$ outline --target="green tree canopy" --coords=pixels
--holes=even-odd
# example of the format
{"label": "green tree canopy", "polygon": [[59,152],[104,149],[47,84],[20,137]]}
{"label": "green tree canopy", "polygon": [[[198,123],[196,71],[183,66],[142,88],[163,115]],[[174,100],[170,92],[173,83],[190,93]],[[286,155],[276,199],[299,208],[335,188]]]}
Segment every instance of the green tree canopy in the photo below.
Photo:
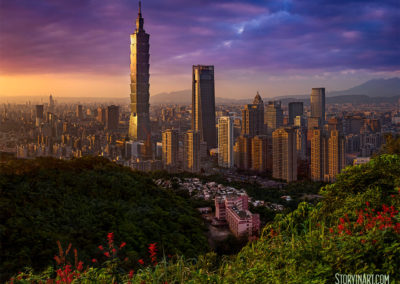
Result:
{"label": "green tree canopy", "polygon": [[53,263],[52,259],[56,252],[56,241],[60,240],[65,247],[70,242],[79,252],[79,258],[89,264],[91,257],[102,257],[97,246],[103,242],[107,233],[114,232],[119,242],[126,242],[126,254],[135,264],[138,258],[146,256],[147,244],[157,242],[161,250],[169,254],[182,254],[191,257],[207,250],[208,246],[201,219],[197,211],[184,199],[169,191],[159,188],[144,174],[117,165],[102,158],[88,157],[69,161],[65,161],[48,158],[40,158],[33,160],[12,160],[0,166],[0,275],[7,276],[16,273],[25,266],[40,270]]}

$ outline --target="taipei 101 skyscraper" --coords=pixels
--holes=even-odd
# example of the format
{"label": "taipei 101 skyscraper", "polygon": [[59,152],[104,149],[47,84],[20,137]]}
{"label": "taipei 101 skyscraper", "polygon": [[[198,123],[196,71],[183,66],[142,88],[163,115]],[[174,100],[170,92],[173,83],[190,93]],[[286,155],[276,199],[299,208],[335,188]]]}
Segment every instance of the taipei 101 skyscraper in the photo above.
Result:
{"label": "taipei 101 skyscraper", "polygon": [[130,35],[131,41],[130,49],[131,48],[130,58],[131,62],[130,66],[131,74],[131,92],[130,96],[131,102],[130,107],[131,111],[129,127],[129,138],[133,140],[145,140],[151,136],[149,112],[149,51],[149,34],[146,33],[143,27],[144,21],[141,14],[141,3],[139,0],[139,7],[138,16],[136,20],[136,29],[133,34]]}

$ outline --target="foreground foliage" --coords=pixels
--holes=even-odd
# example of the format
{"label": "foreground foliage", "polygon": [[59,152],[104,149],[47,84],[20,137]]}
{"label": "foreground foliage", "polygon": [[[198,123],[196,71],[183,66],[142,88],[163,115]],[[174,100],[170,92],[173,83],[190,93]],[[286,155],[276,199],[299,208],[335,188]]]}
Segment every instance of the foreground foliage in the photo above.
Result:
{"label": "foreground foliage", "polygon": [[[298,208],[290,214],[276,216],[274,221],[265,228],[259,240],[250,243],[235,256],[219,261],[215,254],[211,253],[198,257],[196,261],[176,256],[171,258],[163,256],[156,263],[151,261],[139,269],[117,273],[118,281],[112,263],[105,262],[96,267],[91,267],[84,271],[76,283],[163,283],[335,283],[335,273],[348,274],[384,274],[390,276],[391,283],[399,283],[400,276],[400,155],[384,155],[376,158],[368,164],[347,168],[334,184],[325,186],[320,192],[325,198],[315,205],[304,202],[299,204]],[[34,279],[44,281],[62,281],[59,276],[50,279],[45,275],[34,275],[27,273],[14,283],[25,283]]]}

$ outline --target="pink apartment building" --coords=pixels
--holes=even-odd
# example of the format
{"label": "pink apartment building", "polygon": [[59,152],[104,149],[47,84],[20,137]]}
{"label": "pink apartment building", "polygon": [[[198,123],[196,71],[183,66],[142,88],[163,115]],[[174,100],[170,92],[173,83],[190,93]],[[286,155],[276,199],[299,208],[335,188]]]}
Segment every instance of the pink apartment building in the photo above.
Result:
{"label": "pink apartment building", "polygon": [[247,236],[251,237],[259,234],[260,228],[260,223],[259,214],[252,214],[248,209],[248,196],[245,194],[241,195],[234,195],[220,196],[215,198],[215,209],[216,214],[215,216],[218,221],[225,221],[228,223],[229,227],[233,234],[237,237]]}

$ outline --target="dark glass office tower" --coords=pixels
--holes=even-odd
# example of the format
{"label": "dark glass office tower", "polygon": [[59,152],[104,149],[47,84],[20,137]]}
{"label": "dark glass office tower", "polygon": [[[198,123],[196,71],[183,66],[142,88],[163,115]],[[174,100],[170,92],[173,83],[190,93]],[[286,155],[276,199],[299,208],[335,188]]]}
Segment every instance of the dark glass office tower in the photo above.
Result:
{"label": "dark glass office tower", "polygon": [[281,107],[281,101],[269,101],[267,105],[266,112],[265,110],[264,122],[267,126],[267,135],[271,135],[273,131],[283,126],[283,111]]}
{"label": "dark glass office tower", "polygon": [[293,125],[294,124],[294,120],[296,116],[302,116],[303,114],[303,102],[291,102],[288,104],[289,114],[289,125]]}
{"label": "dark glass office tower", "polygon": [[113,131],[118,130],[119,120],[119,107],[114,105],[110,105],[112,106],[108,106],[106,112],[106,128],[107,130],[111,130]]}
{"label": "dark glass office tower", "polygon": [[36,118],[43,119],[44,117],[44,106],[42,105],[36,105]]}
{"label": "dark glass office tower", "polygon": [[320,124],[323,125],[325,120],[325,88],[312,88],[311,99],[310,97],[311,105],[311,117],[318,117],[320,120]]}
{"label": "dark glass office tower", "polygon": [[258,92],[254,99],[253,104],[249,104],[245,105],[242,111],[242,124],[241,135],[248,135],[251,137],[264,134],[264,104],[262,99]]}
{"label": "dark glass office tower", "polygon": [[193,74],[192,97],[192,130],[199,132],[201,141],[206,141],[208,149],[216,147],[215,102],[214,70],[214,66],[195,65],[197,66],[193,66]]}
{"label": "dark glass office tower", "polygon": [[136,21],[136,30],[131,36],[131,63],[130,67],[131,71],[131,102],[130,106],[131,112],[129,127],[129,137],[134,140],[146,140],[149,134],[151,136],[149,113],[149,53],[149,34],[146,33],[143,27],[144,21],[141,14],[141,3],[139,0],[139,12]]}

